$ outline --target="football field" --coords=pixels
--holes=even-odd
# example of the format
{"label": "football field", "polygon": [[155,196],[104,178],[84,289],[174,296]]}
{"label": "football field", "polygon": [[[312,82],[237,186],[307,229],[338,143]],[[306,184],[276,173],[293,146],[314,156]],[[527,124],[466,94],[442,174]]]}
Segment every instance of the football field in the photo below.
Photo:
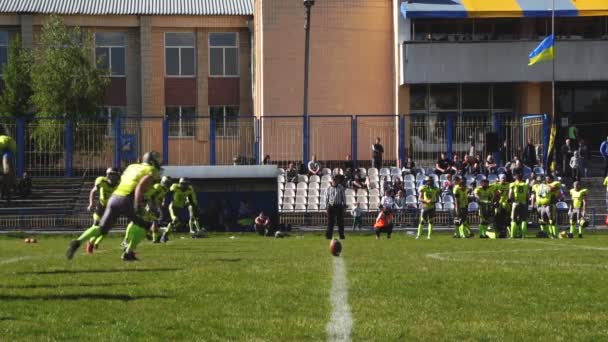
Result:
{"label": "football field", "polygon": [[207,239],[175,238],[163,246],[143,242],[138,251],[139,262],[126,263],[120,260],[119,235],[106,239],[94,255],[86,255],[80,249],[73,261],[67,261],[64,255],[70,236],[38,236],[38,244],[24,244],[23,238],[0,236],[0,341],[68,340],[157,341],[194,340],[217,341],[442,341],[480,340],[513,341],[593,341],[608,340],[608,234],[587,233],[583,239],[553,240],[542,239],[514,240],[457,240],[446,234],[435,234],[432,240],[415,241],[412,236],[401,233],[378,241],[371,235],[347,235],[342,256],[336,258],[329,254],[327,241],[318,234],[296,234],[284,239],[264,238],[252,235],[213,234]]}

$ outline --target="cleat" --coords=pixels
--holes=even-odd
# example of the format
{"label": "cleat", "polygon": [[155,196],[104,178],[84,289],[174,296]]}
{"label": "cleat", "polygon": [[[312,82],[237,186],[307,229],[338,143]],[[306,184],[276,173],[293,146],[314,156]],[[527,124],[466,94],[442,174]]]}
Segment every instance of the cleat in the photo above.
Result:
{"label": "cleat", "polygon": [[416,236],[415,240],[416,238],[416,240],[420,240],[420,236]]}
{"label": "cleat", "polygon": [[138,261],[138,259],[136,257],[134,252],[124,252],[121,257],[122,260],[125,261]]}
{"label": "cleat", "polygon": [[568,233],[567,236],[569,239],[572,239],[574,235],[572,233]]}
{"label": "cleat", "polygon": [[340,236],[340,240],[345,240],[345,238],[346,238],[344,234],[343,234],[341,235]]}
{"label": "cleat", "polygon": [[429,236],[428,235],[427,240],[430,240],[432,238]]}
{"label": "cleat", "polygon": [[89,254],[93,254],[95,247],[93,243],[89,242],[87,242],[86,247],[86,253]]}
{"label": "cleat", "polygon": [[81,244],[81,242],[77,240],[72,240],[69,244],[69,246],[66,252],[66,256],[68,260],[71,260]]}
{"label": "cleat", "polygon": [[167,234],[163,234],[160,239],[160,242],[165,243],[166,243],[170,240],[169,239]]}
{"label": "cleat", "polygon": [[580,238],[583,238],[583,235],[582,234],[578,234],[579,239]]}

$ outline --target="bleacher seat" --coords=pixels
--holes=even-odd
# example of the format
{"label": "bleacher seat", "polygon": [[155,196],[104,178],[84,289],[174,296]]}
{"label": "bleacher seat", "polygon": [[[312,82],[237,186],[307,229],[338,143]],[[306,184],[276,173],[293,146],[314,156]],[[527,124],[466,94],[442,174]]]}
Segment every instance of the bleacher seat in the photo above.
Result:
{"label": "bleacher seat", "polygon": [[319,176],[317,175],[314,175],[310,176],[310,177],[308,181],[310,183],[320,183],[321,180]]}
{"label": "bleacher seat", "polygon": [[390,170],[390,175],[393,176],[401,176],[401,170],[399,168],[395,167],[391,167]]}
{"label": "bleacher seat", "polygon": [[280,207],[283,203],[283,197],[279,197],[278,199],[278,203]]}
{"label": "bleacher seat", "polygon": [[444,194],[442,197],[442,202],[445,203],[454,203],[454,197],[452,195],[448,194]]}
{"label": "bleacher seat", "polygon": [[282,210],[288,212],[290,212],[294,210],[294,206],[293,205],[288,203],[284,203],[282,207]]}
{"label": "bleacher seat", "polygon": [[363,168],[360,168],[358,169],[360,174],[362,177],[366,177],[367,175],[367,169]]}
{"label": "bleacher seat", "polygon": [[479,206],[477,202],[470,202],[468,206],[468,211],[470,212],[474,212],[479,210]]}
{"label": "bleacher seat", "polygon": [[358,189],[360,190],[357,190],[356,196],[359,197],[367,197],[368,195],[368,194],[367,190],[363,189]]}
{"label": "bleacher seat", "polygon": [[545,175],[545,171],[544,171],[543,167],[535,167],[533,171],[538,175],[540,176],[544,176]]}
{"label": "bleacher seat", "polygon": [[435,209],[438,211],[443,211],[443,207],[441,203],[436,203],[435,205]]}
{"label": "bleacher seat", "polygon": [[486,176],[482,174],[478,174],[476,177],[476,181],[479,182],[480,182],[485,179],[486,179]]}
{"label": "bleacher seat", "polygon": [[291,205],[295,204],[295,197],[283,197],[283,204],[293,204]]}
{"label": "bleacher seat", "polygon": [[378,182],[370,182],[368,187],[370,190],[373,189],[379,189],[380,187]]}
{"label": "bleacher seat", "polygon": [[426,175],[426,170],[423,168],[421,168],[417,170],[417,172],[416,177],[418,174],[425,175]]}
{"label": "bleacher seat", "polygon": [[494,174],[490,174],[488,177],[488,181],[491,183],[496,182],[498,180],[498,176]]}
{"label": "bleacher seat", "polygon": [[416,190],[413,188],[409,188],[405,189],[405,194],[406,198],[408,196],[414,196],[415,198],[416,194]]}
{"label": "bleacher seat", "polygon": [[308,184],[305,182],[299,182],[297,185],[297,189],[301,189],[306,190],[308,189]]}
{"label": "bleacher seat", "polygon": [[380,203],[369,203],[368,210],[378,210],[380,205]]}
{"label": "bleacher seat", "polygon": [[319,206],[316,204],[311,204],[309,203],[307,207],[307,211],[312,212],[319,211]]}
{"label": "bleacher seat", "polygon": [[368,203],[368,197],[366,196],[364,197],[357,197],[357,202],[360,203]]}
{"label": "bleacher seat", "polygon": [[557,202],[556,205],[557,210],[568,210],[568,204],[564,202]]}
{"label": "bleacher seat", "polygon": [[288,189],[284,191],[284,193],[283,197],[295,197],[295,190],[289,189]]}
{"label": "bleacher seat", "polygon": [[323,168],[321,171],[321,175],[323,176],[327,175],[331,176],[331,169],[327,168]]}
{"label": "bleacher seat", "polygon": [[398,181],[402,182],[403,180],[401,176],[399,175],[395,176],[392,176],[392,181],[395,182],[398,180]]}
{"label": "bleacher seat", "polygon": [[446,202],[448,203],[444,203],[443,206],[444,211],[450,211],[455,210],[455,204],[452,202]]}
{"label": "bleacher seat", "polygon": [[314,190],[318,190],[320,187],[320,183],[313,182],[315,183],[309,183],[309,187],[307,188]]}
{"label": "bleacher seat", "polygon": [[403,181],[406,182],[415,182],[415,176],[411,174],[407,174],[403,176]]}
{"label": "bleacher seat", "polygon": [[418,182],[423,181],[425,177],[425,175],[421,173],[419,173],[416,177],[415,179],[417,183]]}
{"label": "bleacher seat", "polygon": [[507,172],[506,168],[504,167],[499,167],[497,170],[497,174],[506,174]]}
{"label": "bleacher seat", "polygon": [[295,190],[296,188],[296,184],[291,182],[289,182],[285,184],[285,190]]}
{"label": "bleacher seat", "polygon": [[319,192],[319,196],[322,198],[324,198],[326,194],[326,189],[320,189]]}
{"label": "bleacher seat", "polygon": [[349,203],[351,204],[347,204],[347,207],[349,211],[353,210],[356,206],[357,208],[357,204],[355,203]]}
{"label": "bleacher seat", "polygon": [[416,187],[415,183],[413,182],[407,181],[405,182],[404,183],[404,189],[415,189]]}
{"label": "bleacher seat", "polygon": [[296,197],[295,200],[295,204],[307,204],[307,197]]}
{"label": "bleacher seat", "polygon": [[346,203],[349,204],[356,203],[356,200],[354,196],[346,196]]}
{"label": "bleacher seat", "polygon": [[284,183],[278,183],[278,187],[280,190],[284,190],[285,188],[285,187]]}
{"label": "bleacher seat", "polygon": [[334,168],[332,172],[333,177],[334,176],[339,175],[343,175],[344,173],[344,171],[340,168]]}
{"label": "bleacher seat", "polygon": [[321,180],[322,184],[323,182],[327,182],[327,183],[332,181],[332,179],[331,175],[323,175],[321,178]]}
{"label": "bleacher seat", "polygon": [[330,183],[326,182],[322,182],[321,184],[320,182],[320,189],[323,190],[324,190],[330,187]]}
{"label": "bleacher seat", "polygon": [[368,178],[370,182],[374,182],[379,183],[380,179],[379,176],[375,175],[376,176],[369,176]]}
{"label": "bleacher seat", "polygon": [[436,174],[432,174],[434,175],[429,176],[433,178],[435,184],[438,184],[439,182],[439,178]]}
{"label": "bleacher seat", "polygon": [[379,175],[383,177],[390,176],[390,169],[386,168],[381,168],[379,172]]}
{"label": "bleacher seat", "polygon": [[369,196],[369,198],[368,202],[371,206],[372,203],[379,204],[380,202],[380,197],[378,196]]}
{"label": "bleacher seat", "polygon": [[326,205],[325,201],[321,201],[321,203],[319,205],[319,210],[326,210]]}
{"label": "bleacher seat", "polygon": [[439,181],[442,182],[446,181],[447,179],[447,174],[443,174],[439,177]]}
{"label": "bleacher seat", "polygon": [[379,174],[378,170],[377,169],[372,167],[368,169],[367,174],[369,176],[378,176]]}
{"label": "bleacher seat", "polygon": [[307,197],[308,195],[308,191],[303,189],[300,189],[296,191],[296,197]]}
{"label": "bleacher seat", "polygon": [[277,181],[280,183],[285,183],[285,181],[286,181],[284,176],[283,175],[279,175],[277,178]]}
{"label": "bleacher seat", "polygon": [[345,191],[345,195],[348,196],[353,196],[353,198],[356,194],[355,190],[351,189],[346,189]]}
{"label": "bleacher seat", "polygon": [[278,168],[279,174],[280,175],[285,175],[285,170],[282,168]]}
{"label": "bleacher seat", "polygon": [[368,196],[380,196],[380,192],[379,189],[370,189],[368,192]]}
{"label": "bleacher seat", "polygon": [[294,210],[298,212],[305,212],[306,210],[306,205],[304,204],[296,204]]}
{"label": "bleacher seat", "polygon": [[314,189],[310,189],[309,187],[308,193],[308,197],[319,197],[319,190]]}
{"label": "bleacher seat", "polygon": [[319,197],[317,196],[309,196],[307,200],[307,203],[310,204],[319,204],[320,200],[319,202]]}
{"label": "bleacher seat", "polygon": [[300,183],[305,182],[303,183],[308,183],[308,176],[306,175],[298,175],[298,179],[297,177],[298,183]]}
{"label": "bleacher seat", "polygon": [[369,209],[368,205],[365,203],[359,203],[358,205],[360,209],[364,211],[368,211]]}
{"label": "bleacher seat", "polygon": [[417,204],[418,202],[417,198],[416,197],[416,196],[411,195],[406,197],[406,205],[413,204]]}

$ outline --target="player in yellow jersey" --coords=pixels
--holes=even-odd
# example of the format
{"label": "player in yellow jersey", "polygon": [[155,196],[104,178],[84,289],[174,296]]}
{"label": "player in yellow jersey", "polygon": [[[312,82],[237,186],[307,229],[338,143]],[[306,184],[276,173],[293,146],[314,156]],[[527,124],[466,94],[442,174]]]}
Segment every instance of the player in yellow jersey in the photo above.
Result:
{"label": "player in yellow jersey", "polygon": [[2,197],[5,197],[9,202],[11,198],[11,192],[15,186],[15,178],[14,159],[17,152],[17,146],[15,140],[9,136],[5,135],[0,135],[0,155],[2,158],[2,182],[1,191]]}
{"label": "player in yellow jersey", "polygon": [[552,191],[551,184],[553,180],[552,176],[548,175],[545,182],[538,185],[532,197],[532,204],[536,206],[538,211],[540,227],[542,231],[546,231],[551,238],[558,238],[555,219],[554,218],[552,207],[554,192]]}
{"label": "player in yellow jersey", "polygon": [[100,221],[100,226],[94,225],[81,234],[79,238],[70,242],[66,255],[67,259],[72,259],[82,242],[98,236],[107,234],[120,217],[124,216],[128,219],[130,227],[127,238],[128,244],[121,258],[126,261],[138,260],[135,257],[135,250],[137,246],[146,236],[146,231],[150,229],[152,223],[143,219],[143,213],[145,202],[145,194],[160,178],[159,174],[160,168],[160,158],[157,152],[147,152],[142,159],[142,163],[131,164],[122,175],[120,183],[108,201],[106,209]]}
{"label": "player in yellow jersey", "polygon": [[498,197],[497,200],[495,214],[495,228],[498,238],[507,238],[507,226],[509,221],[511,210],[511,204],[509,201],[509,195],[510,185],[507,181],[505,174],[500,174],[498,182],[492,185],[495,189]]}
{"label": "player in yellow jersey", "polygon": [[201,237],[204,232],[201,228],[197,218],[198,204],[197,195],[189,180],[185,178],[180,178],[179,183],[171,186],[170,191],[173,196],[169,209],[171,217],[171,222],[165,229],[161,238],[161,242],[167,242],[169,233],[175,229],[177,229],[187,222],[191,236],[194,238]]}
{"label": "player in yellow jersey", "polygon": [[[96,178],[94,185],[89,194],[89,200],[88,211],[93,213],[93,226],[99,226],[101,218],[106,208],[108,200],[118,185],[120,178],[120,171],[115,168],[107,168],[105,176],[101,176]],[[93,253],[94,249],[97,249],[100,243],[103,239],[105,235],[99,235],[101,236],[91,238],[87,243],[86,250],[89,254]],[[95,196],[98,199],[95,205]]]}
{"label": "player in yellow jersey", "polygon": [[430,239],[432,234],[433,222],[435,215],[435,205],[438,200],[440,192],[440,189],[436,188],[433,183],[434,183],[432,178],[427,175],[424,179],[424,184],[419,190],[419,200],[421,207],[421,212],[416,239],[420,239],[422,232],[424,224],[428,224],[428,230],[427,239]]}
{"label": "player in yellow jersey", "polygon": [[587,189],[581,189],[579,181],[573,182],[573,189],[570,190],[570,194],[572,199],[569,210],[570,230],[568,237],[573,238],[574,231],[576,226],[578,225],[578,237],[581,238],[583,237],[582,232],[584,217],[586,213],[587,200],[586,199],[588,191]]}
{"label": "player in yellow jersey", "polygon": [[511,220],[510,238],[514,238],[520,236],[525,239],[527,232],[528,206],[529,189],[528,185],[523,180],[523,176],[520,172],[515,175],[515,181],[510,184],[509,199],[512,203]]}
{"label": "player in yellow jersey", "polygon": [[468,203],[469,203],[467,186],[464,178],[458,176],[454,177],[456,186],[454,186],[453,191],[455,202],[455,218],[454,222],[456,226],[454,236],[456,238],[468,238],[473,236],[470,230],[468,216]]}
{"label": "player in yellow jersey", "polygon": [[487,234],[488,227],[493,224],[494,220],[494,203],[497,191],[495,187],[491,187],[487,179],[483,179],[480,185],[474,191],[474,195],[479,205],[479,211],[480,223],[479,227],[480,235],[479,237],[483,239],[490,238]]}

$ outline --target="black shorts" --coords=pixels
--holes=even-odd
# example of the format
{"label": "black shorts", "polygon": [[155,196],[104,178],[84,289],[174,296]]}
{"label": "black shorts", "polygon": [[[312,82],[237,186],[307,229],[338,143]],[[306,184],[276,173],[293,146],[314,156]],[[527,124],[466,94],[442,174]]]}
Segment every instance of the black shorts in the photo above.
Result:
{"label": "black shorts", "polygon": [[435,208],[431,208],[429,209],[422,209],[421,212],[421,220],[424,221],[430,220],[434,219],[436,210]]}
{"label": "black shorts", "polygon": [[573,208],[570,213],[569,215],[570,223],[575,223],[579,221],[583,218],[581,214],[581,209],[579,208]]}
{"label": "black shorts", "polygon": [[128,222],[132,222],[141,227],[147,230],[149,230],[151,226],[151,222],[145,220],[136,214],[134,208],[134,196],[128,196],[112,195],[108,201],[106,209],[100,221],[100,225],[102,234],[106,234],[111,230],[113,226],[120,217],[123,216],[127,218]]}
{"label": "black shorts", "polygon": [[468,207],[466,208],[460,208],[455,216],[460,219],[461,223],[468,223]]}
{"label": "black shorts", "polygon": [[517,222],[522,222],[528,219],[528,205],[524,203],[513,203],[511,213],[511,220]]}
{"label": "black shorts", "polygon": [[386,233],[391,236],[393,228],[393,224],[388,224],[387,226],[380,228],[378,228],[374,227],[376,235],[380,235],[382,233]]}

